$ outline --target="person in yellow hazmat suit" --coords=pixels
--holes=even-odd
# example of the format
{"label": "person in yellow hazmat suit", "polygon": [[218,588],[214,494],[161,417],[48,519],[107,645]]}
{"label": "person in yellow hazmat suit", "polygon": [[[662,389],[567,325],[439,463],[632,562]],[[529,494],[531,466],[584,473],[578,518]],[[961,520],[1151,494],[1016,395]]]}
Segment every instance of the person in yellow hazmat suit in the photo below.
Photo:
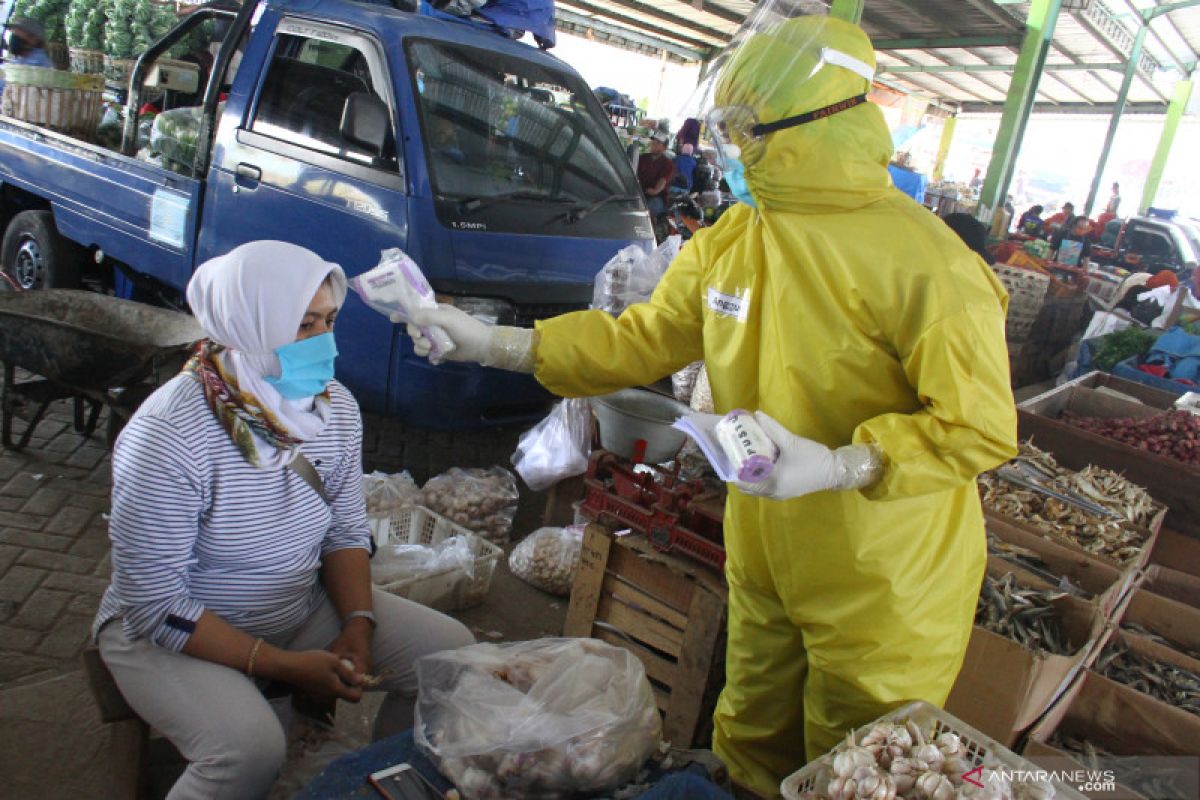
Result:
{"label": "person in yellow hazmat suit", "polygon": [[781,455],[765,483],[732,486],[724,527],[729,588],[727,682],[715,712],[714,748],[739,782],[763,794],[776,795],[781,778],[833,747],[846,732],[910,700],[944,704],[965,655],[987,552],[975,476],[1016,455],[1016,416],[1010,391],[1004,324],[1007,296],[989,269],[939,219],[889,185],[890,135],[879,109],[865,101],[875,64],[871,43],[858,26],[825,16],[762,19],[759,27],[739,37],[715,80],[708,119],[731,189],[743,199],[683,249],[648,302],[629,307],[618,319],[594,309],[539,322],[534,330],[489,326],[448,305],[413,315],[409,329],[418,355],[430,352],[420,326],[440,325],[457,346],[448,358],[531,372],[559,396],[589,396],[654,381],[701,357],[707,365],[717,412],[752,408]]}

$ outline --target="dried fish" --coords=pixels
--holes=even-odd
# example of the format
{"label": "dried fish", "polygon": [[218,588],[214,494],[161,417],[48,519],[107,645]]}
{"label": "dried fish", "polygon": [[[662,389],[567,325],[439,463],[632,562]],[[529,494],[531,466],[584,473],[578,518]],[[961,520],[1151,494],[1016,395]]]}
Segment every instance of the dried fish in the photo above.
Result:
{"label": "dried fish", "polygon": [[1187,796],[1193,781],[1185,766],[1175,770],[1165,767],[1159,759],[1147,766],[1141,758],[1121,757],[1107,749],[1083,738],[1066,735],[1059,731],[1049,739],[1048,744],[1072,755],[1087,769],[1096,772],[1111,770],[1119,783],[1146,798],[1167,798]]}
{"label": "dried fish", "polygon": [[988,552],[1008,562],[1021,567],[1055,586],[1060,590],[1084,599],[1092,598],[1093,594],[1072,583],[1066,576],[1060,575],[1049,568],[1039,554],[1034,551],[1003,540],[990,531],[987,534]]}
{"label": "dried fish", "polygon": [[1145,491],[1114,472],[1093,466],[1077,472],[1063,468],[1048,454],[1025,441],[1015,462],[1028,478],[1013,483],[1013,468],[1005,466],[980,476],[978,482],[982,501],[989,510],[1031,523],[1039,529],[1067,537],[1086,551],[1127,563],[1138,558],[1149,534],[1146,528],[1160,508]]}
{"label": "dried fish", "polygon": [[1130,686],[1166,703],[1200,716],[1200,676],[1188,670],[1132,652],[1119,640],[1106,646],[1095,666],[1096,671],[1112,679]]}
{"label": "dried fish", "polygon": [[1150,631],[1144,627],[1138,624],[1126,621],[1121,624],[1122,629],[1131,631],[1172,649],[1183,653],[1194,659],[1200,660],[1200,651],[1184,647],[1161,636]]}
{"label": "dried fish", "polygon": [[1018,585],[1012,572],[998,579],[986,574],[977,606],[975,623],[995,633],[1012,639],[1033,651],[1059,655],[1069,655],[1075,649],[1064,633],[1061,619],[1052,602],[1066,596],[1063,592],[1025,588]]}

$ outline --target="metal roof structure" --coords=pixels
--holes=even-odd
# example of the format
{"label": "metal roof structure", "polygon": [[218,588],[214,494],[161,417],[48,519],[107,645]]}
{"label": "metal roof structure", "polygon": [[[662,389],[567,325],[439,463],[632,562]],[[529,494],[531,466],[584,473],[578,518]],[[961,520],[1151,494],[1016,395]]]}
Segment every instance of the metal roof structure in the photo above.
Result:
{"label": "metal roof structure", "polygon": [[[1063,0],[1033,110],[1041,112],[1109,114],[1117,102],[1124,72],[1144,20],[1148,26],[1123,113],[1165,113],[1175,82],[1192,74],[1200,57],[1200,4],[1193,0]],[[865,0],[861,24],[876,45],[879,83],[968,112],[997,112],[1002,110],[1022,42],[1030,3],[1007,0]],[[704,61],[727,43],[753,5],[749,0],[557,0],[559,29],[680,62]]]}

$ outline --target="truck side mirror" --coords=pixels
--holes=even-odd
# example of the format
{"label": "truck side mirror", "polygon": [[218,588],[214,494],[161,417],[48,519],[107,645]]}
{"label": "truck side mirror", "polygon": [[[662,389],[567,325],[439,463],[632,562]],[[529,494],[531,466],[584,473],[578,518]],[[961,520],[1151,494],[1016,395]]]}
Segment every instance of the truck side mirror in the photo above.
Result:
{"label": "truck side mirror", "polygon": [[340,134],[346,141],[364,148],[377,157],[383,156],[390,130],[389,110],[385,102],[375,95],[367,92],[353,92],[346,99],[340,124]]}

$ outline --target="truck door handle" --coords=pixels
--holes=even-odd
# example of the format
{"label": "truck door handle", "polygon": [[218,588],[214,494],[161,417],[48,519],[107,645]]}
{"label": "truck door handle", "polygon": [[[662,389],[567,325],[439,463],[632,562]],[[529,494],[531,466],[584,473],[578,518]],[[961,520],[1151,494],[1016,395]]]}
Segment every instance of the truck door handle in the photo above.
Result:
{"label": "truck door handle", "polygon": [[240,163],[236,167],[235,172],[238,183],[249,187],[256,185],[261,179],[262,169],[252,164]]}

